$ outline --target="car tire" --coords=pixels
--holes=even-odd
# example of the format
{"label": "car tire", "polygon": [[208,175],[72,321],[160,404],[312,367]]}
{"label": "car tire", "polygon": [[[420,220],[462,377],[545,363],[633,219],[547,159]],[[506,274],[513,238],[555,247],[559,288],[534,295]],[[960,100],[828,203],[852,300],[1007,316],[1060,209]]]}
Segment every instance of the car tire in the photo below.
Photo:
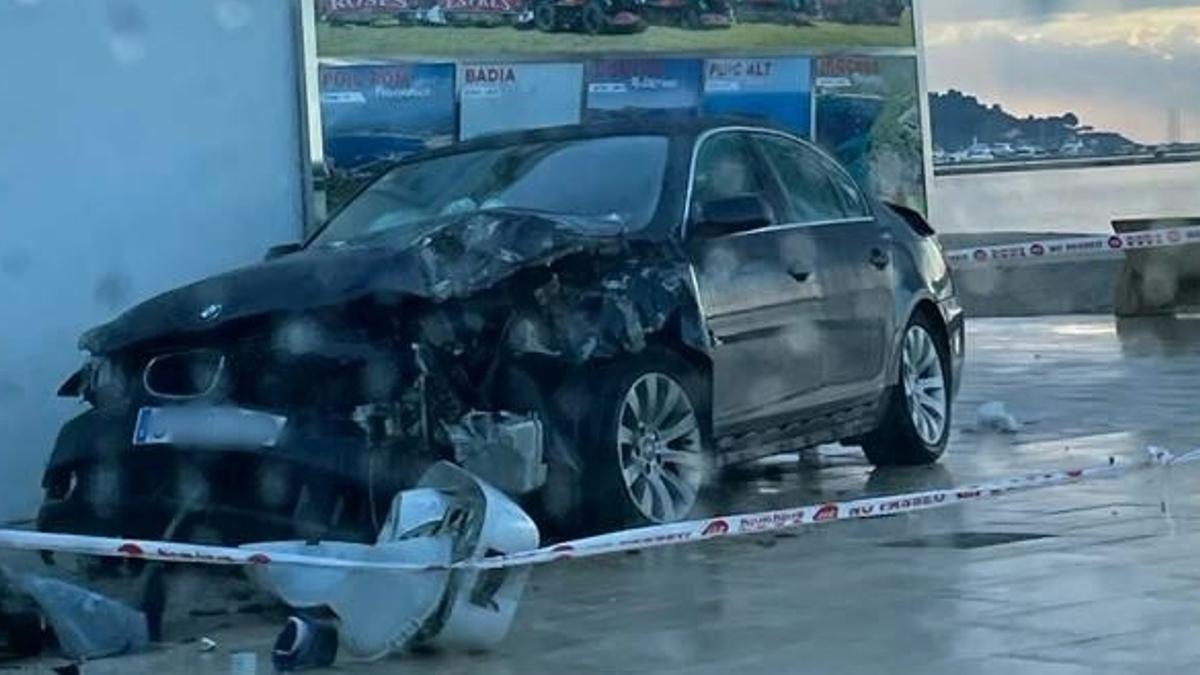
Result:
{"label": "car tire", "polygon": [[870,462],[877,466],[911,466],[933,464],[944,454],[950,431],[952,411],[952,389],[949,347],[937,320],[924,313],[918,313],[908,322],[901,340],[898,382],[888,392],[883,420],[878,428],[863,438],[863,449]]}
{"label": "car tire", "polygon": [[592,1],[583,7],[580,17],[580,25],[583,32],[589,35],[597,35],[603,32],[607,23],[605,10],[598,2]]}
{"label": "car tire", "polygon": [[544,1],[538,3],[534,8],[534,25],[540,32],[552,33],[558,31],[558,23],[557,10],[552,2]]}
{"label": "car tire", "polygon": [[689,30],[699,30],[701,27],[701,21],[699,9],[693,6],[686,6],[682,12],[680,21],[682,28]]}
{"label": "car tire", "polygon": [[616,361],[594,377],[589,412],[582,427],[583,461],[580,521],[588,531],[604,531],[632,526],[684,520],[693,513],[710,474],[708,381],[698,369],[668,350],[650,349],[640,355]]}

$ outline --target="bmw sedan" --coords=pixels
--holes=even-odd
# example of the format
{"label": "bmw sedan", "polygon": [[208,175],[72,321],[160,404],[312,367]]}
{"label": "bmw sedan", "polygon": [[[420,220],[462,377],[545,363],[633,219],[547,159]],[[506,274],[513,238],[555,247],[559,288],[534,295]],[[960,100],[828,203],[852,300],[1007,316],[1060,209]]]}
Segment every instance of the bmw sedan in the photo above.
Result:
{"label": "bmw sedan", "polygon": [[202,532],[229,543],[295,536],[371,541],[391,498],[436,460],[452,460],[522,501],[545,527],[572,533],[688,518],[721,466],[832,442],[860,445],[875,465],[935,463],[946,448],[964,350],[962,311],[935,233],[918,212],[872,199],[823,151],[784,131],[730,118],[686,121],[643,120],[500,134],[410,156],[382,173],[305,242],[274,248],[265,261],[165,293],[84,334],[85,362],[59,393],[85,400],[85,409],[62,429],[46,472],[39,526],[45,530],[146,537]]}

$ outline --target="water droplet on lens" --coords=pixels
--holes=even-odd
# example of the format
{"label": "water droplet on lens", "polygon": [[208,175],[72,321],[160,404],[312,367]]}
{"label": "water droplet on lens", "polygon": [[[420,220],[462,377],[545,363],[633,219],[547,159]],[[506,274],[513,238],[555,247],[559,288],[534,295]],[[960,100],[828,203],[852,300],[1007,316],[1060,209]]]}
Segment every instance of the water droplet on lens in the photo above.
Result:
{"label": "water droplet on lens", "polygon": [[220,26],[227,30],[237,30],[247,25],[253,17],[253,11],[249,5],[242,0],[218,0],[215,8],[217,20]]}
{"label": "water droplet on lens", "polygon": [[13,250],[0,254],[0,274],[10,277],[15,278],[22,276],[28,271],[31,266],[32,260],[31,256],[25,250]]}
{"label": "water droplet on lens", "polygon": [[140,9],[131,4],[113,2],[108,5],[109,46],[114,58],[122,64],[129,65],[142,60],[146,54],[145,37],[147,30],[144,16]]}
{"label": "water droplet on lens", "polygon": [[120,273],[111,271],[102,275],[95,285],[93,293],[95,300],[106,309],[110,311],[115,311],[124,305],[130,297],[132,292],[131,284],[128,277]]}

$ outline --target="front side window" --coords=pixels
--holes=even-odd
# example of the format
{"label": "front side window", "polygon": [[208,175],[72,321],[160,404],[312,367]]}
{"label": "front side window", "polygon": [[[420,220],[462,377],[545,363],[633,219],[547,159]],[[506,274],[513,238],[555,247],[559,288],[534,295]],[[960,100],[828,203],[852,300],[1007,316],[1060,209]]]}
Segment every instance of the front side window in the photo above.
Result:
{"label": "front side window", "polygon": [[444,217],[494,209],[520,209],[593,219],[598,223],[627,231],[639,230],[649,224],[657,209],[668,156],[668,138],[659,136],[607,137],[521,144],[445,155],[398,166],[379,179],[342,210],[314,240],[315,246],[359,241],[385,235],[411,240],[428,232]]}
{"label": "front side window", "polygon": [[752,149],[745,134],[734,132],[726,132],[712,136],[703,142],[697,156],[693,182],[691,213],[691,222],[696,223],[704,220],[706,206],[741,197],[758,197],[774,210],[767,181],[761,166],[756,160]]}
{"label": "front side window", "polygon": [[784,137],[775,135],[760,134],[755,136],[756,143],[775,172],[786,198],[789,222],[799,223],[823,222],[865,217],[867,214],[863,200],[857,189],[829,160],[802,144]]}

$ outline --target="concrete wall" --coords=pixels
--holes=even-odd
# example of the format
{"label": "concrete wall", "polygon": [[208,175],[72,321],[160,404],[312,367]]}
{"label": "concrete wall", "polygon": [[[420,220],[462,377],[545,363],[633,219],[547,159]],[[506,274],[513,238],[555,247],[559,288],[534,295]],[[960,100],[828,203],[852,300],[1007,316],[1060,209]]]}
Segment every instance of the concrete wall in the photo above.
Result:
{"label": "concrete wall", "polygon": [[82,362],[75,342],[80,331],[161,290],[259,258],[268,245],[297,239],[303,227],[302,139],[294,3],[283,0],[0,0],[0,521],[32,516],[40,497],[39,477],[59,425],[81,405],[53,397],[57,386]]}

